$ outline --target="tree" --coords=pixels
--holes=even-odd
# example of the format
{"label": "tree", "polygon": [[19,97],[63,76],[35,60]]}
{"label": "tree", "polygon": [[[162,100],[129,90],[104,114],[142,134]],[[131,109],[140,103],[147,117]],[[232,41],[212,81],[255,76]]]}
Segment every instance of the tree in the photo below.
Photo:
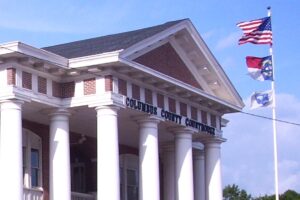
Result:
{"label": "tree", "polygon": [[[300,200],[300,194],[292,190],[287,190],[287,191],[279,196],[279,199],[282,200]],[[266,196],[256,198],[253,200],[275,200],[275,195],[264,195]]]}
{"label": "tree", "polygon": [[252,200],[251,195],[247,194],[247,193],[243,188],[241,191],[237,185],[233,184],[234,185],[227,185],[223,190],[223,196],[224,200]]}

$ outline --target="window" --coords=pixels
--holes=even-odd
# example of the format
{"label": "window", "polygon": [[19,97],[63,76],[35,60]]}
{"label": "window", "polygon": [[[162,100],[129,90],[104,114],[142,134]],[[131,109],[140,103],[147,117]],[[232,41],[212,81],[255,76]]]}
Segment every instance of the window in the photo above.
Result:
{"label": "window", "polygon": [[75,163],[72,163],[71,166],[71,187],[72,191],[77,192],[85,193],[86,191],[86,170],[85,165],[83,162],[79,162],[79,160],[77,159],[75,159]]}
{"label": "window", "polygon": [[120,155],[120,182],[121,200],[138,200],[138,187],[139,183],[138,182],[139,178],[138,165],[138,156],[130,154],[122,154],[124,155]]}
{"label": "window", "polygon": [[33,188],[42,187],[42,166],[42,149],[41,138],[37,135],[28,130],[24,129],[23,130],[23,178],[24,186],[27,188]]}

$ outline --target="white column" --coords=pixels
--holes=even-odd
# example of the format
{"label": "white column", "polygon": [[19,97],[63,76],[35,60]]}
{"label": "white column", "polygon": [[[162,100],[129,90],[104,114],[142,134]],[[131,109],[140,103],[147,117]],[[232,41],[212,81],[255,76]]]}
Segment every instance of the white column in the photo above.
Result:
{"label": "white column", "polygon": [[186,130],[182,129],[177,131],[176,130],[175,141],[175,157],[176,179],[176,200],[193,200],[194,198],[193,173],[192,150],[192,133]]}
{"label": "white column", "polygon": [[141,118],[137,119],[139,126],[139,132],[140,136],[139,143],[139,168],[140,172],[139,177],[139,200],[160,200],[160,192],[159,169],[159,163],[158,140],[158,126],[159,120],[152,116],[146,116]]}
{"label": "white column", "polygon": [[167,144],[162,147],[163,168],[163,190],[164,188],[163,194],[164,200],[174,200],[175,198],[175,153],[174,144]]}
{"label": "white column", "polygon": [[205,141],[205,161],[206,181],[206,200],[222,200],[222,187],[221,168],[221,157],[220,146],[223,141],[224,143],[224,140],[218,139],[213,139]]}
{"label": "white column", "polygon": [[98,200],[120,200],[120,188],[119,165],[118,127],[117,118],[117,112],[119,108],[114,106],[101,106],[96,108],[97,114],[97,190]]}
{"label": "white column", "polygon": [[50,158],[49,162],[50,166],[50,200],[60,200],[62,199],[67,200],[71,200],[71,193],[70,158],[70,154],[69,131],[69,119],[70,113],[65,109],[57,109],[50,114],[50,138],[49,145],[50,153]]}
{"label": "white column", "polygon": [[23,164],[22,159],[22,116],[21,107],[24,102],[17,100],[8,100],[1,102],[1,139],[0,150],[1,154],[0,167],[0,199],[14,199],[19,200],[23,199],[23,177],[22,168]]}
{"label": "white column", "polygon": [[205,161],[204,152],[203,150],[195,149],[194,148],[193,156],[193,160],[194,178],[194,199],[197,200],[205,200]]}

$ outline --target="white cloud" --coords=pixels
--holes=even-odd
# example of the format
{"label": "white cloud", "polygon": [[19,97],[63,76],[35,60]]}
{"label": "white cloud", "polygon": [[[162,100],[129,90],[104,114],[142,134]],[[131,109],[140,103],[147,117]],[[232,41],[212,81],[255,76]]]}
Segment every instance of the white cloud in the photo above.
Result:
{"label": "white cloud", "polygon": [[218,50],[222,50],[228,47],[230,47],[236,45],[241,33],[239,32],[233,32],[231,33],[227,36],[221,39],[217,42],[216,49]]}
{"label": "white cloud", "polygon": [[[222,146],[223,160],[223,169],[224,185],[231,184],[238,184],[241,188],[245,189],[254,196],[274,193],[273,139],[272,122],[268,120],[254,117],[243,114],[232,114],[225,117],[230,120],[229,126],[224,129],[224,137],[229,140]],[[288,189],[292,189],[300,193],[300,156],[299,152],[300,140],[300,127],[293,125],[277,122],[277,129],[278,158],[279,164],[279,191],[282,193]],[[300,100],[293,95],[289,94],[277,94],[277,118],[288,121],[300,122]],[[271,109],[267,108],[265,109],[249,111],[255,114],[271,117]],[[249,97],[244,104],[248,105]],[[245,112],[249,112],[246,108]]]}
{"label": "white cloud", "polygon": [[216,31],[215,30],[211,30],[206,32],[200,35],[202,36],[202,37],[205,41],[210,39],[215,35]]}

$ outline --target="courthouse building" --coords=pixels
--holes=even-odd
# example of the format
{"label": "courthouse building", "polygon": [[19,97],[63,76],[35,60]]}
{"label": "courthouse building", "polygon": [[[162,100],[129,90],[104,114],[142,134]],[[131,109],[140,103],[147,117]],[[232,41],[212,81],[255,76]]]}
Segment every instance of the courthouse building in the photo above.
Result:
{"label": "courthouse building", "polygon": [[225,114],[239,112],[244,105],[239,95],[219,64],[189,19],[184,19],[142,29],[42,48],[38,48],[19,42],[10,42],[1,44],[0,51],[0,180],[0,200],[7,200],[160,200],[222,200],[221,159],[221,144],[226,141],[221,130],[229,122],[221,117]]}

